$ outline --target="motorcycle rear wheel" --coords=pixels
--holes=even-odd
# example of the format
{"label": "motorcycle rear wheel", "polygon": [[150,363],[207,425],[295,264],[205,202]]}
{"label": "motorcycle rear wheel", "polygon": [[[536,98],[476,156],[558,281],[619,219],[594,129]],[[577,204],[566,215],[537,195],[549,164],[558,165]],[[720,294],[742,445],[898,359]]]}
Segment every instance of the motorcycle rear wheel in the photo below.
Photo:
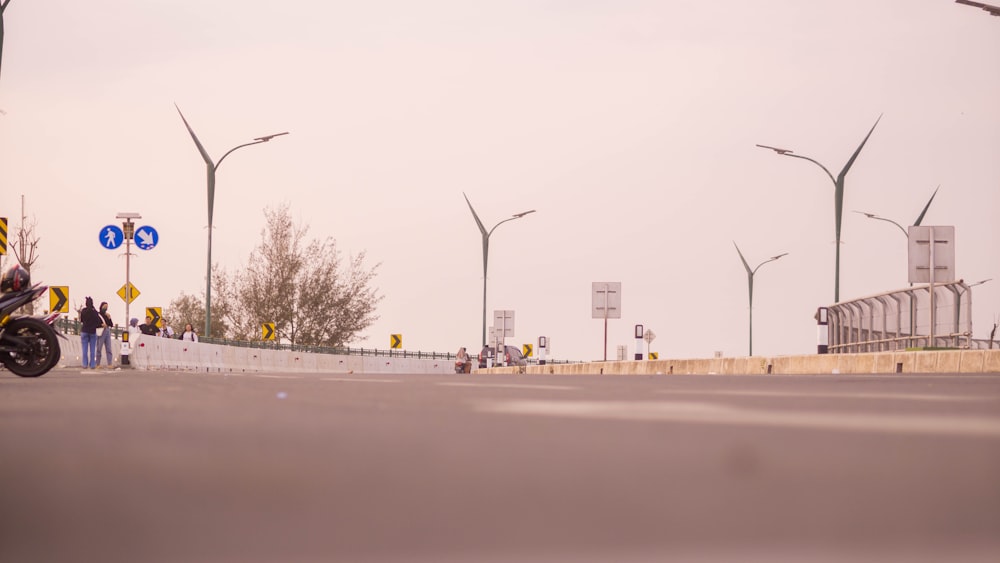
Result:
{"label": "motorcycle rear wheel", "polygon": [[12,351],[7,351],[0,353],[0,362],[9,370],[20,377],[38,377],[52,369],[60,359],[61,353],[57,335],[51,327],[40,320],[28,317],[12,319],[8,324],[2,337],[4,347],[16,349]]}

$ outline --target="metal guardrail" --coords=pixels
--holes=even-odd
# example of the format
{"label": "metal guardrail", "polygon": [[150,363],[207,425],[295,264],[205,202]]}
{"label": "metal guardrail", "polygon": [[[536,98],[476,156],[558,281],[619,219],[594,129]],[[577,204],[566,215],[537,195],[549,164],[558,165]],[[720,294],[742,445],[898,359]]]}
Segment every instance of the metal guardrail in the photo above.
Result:
{"label": "metal guardrail", "polygon": [[940,284],[915,286],[839,303],[829,307],[829,352],[834,353],[854,353],[902,350],[910,348],[938,348],[983,349],[992,348],[992,341],[972,339],[972,292],[970,286],[959,280]]}

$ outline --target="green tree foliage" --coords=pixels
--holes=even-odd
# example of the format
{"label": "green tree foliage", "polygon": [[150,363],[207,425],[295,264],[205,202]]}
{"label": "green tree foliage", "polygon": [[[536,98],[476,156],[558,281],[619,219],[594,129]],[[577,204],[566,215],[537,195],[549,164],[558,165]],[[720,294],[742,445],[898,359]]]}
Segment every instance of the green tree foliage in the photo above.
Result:
{"label": "green tree foliage", "polygon": [[344,260],[333,239],[307,240],[308,227],[293,223],[288,206],[284,204],[276,209],[265,209],[266,225],[262,232],[260,244],[254,249],[246,266],[231,273],[223,271],[214,276],[216,293],[228,329],[227,336],[236,339],[260,339],[261,323],[274,322],[279,339],[297,345],[339,347],[345,346],[378,319],[375,308],[382,298],[372,286],[378,265],[366,267],[364,252]]}
{"label": "green tree foliage", "polygon": [[[196,332],[200,332],[204,326],[205,314],[204,300],[194,295],[188,295],[183,293],[179,297],[171,301],[168,307],[164,310],[163,315],[179,335],[182,332],[185,324],[191,323]],[[212,329],[212,335],[223,335],[227,333],[228,328],[224,320],[223,309],[213,302]]]}

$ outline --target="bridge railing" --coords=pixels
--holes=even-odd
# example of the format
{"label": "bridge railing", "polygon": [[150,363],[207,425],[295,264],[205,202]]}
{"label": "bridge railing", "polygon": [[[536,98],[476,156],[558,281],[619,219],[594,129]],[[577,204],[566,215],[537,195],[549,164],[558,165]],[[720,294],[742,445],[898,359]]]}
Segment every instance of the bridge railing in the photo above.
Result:
{"label": "bridge railing", "polygon": [[834,353],[853,353],[903,350],[909,348],[946,348],[985,349],[991,347],[992,341],[972,339],[972,289],[962,280],[932,285],[919,285],[839,303],[829,307],[829,352]]}

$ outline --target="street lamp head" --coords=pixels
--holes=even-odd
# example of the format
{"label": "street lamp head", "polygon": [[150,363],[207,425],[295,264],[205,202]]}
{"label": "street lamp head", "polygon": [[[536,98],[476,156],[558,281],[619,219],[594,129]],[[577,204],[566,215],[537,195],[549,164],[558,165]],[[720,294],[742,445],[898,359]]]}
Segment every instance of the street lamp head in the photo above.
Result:
{"label": "street lamp head", "polygon": [[860,211],[855,210],[854,212],[860,214],[861,214],[869,218],[876,219],[880,218],[878,215],[871,213]]}
{"label": "street lamp head", "polygon": [[273,134],[260,137],[253,139],[256,141],[262,142],[266,142],[270,140],[275,137],[289,134],[289,132],[283,132],[281,133]]}
{"label": "street lamp head", "polygon": [[530,210],[524,212],[518,213],[513,215],[513,218],[520,218],[531,213],[533,213],[537,211],[535,210]]}
{"label": "street lamp head", "polygon": [[784,256],[788,255],[789,253],[786,252],[772,257],[771,260],[775,260],[779,259]]}
{"label": "street lamp head", "polygon": [[794,151],[788,149],[784,149],[760,144],[756,144],[757,147],[768,149],[775,151],[777,154],[781,155],[790,154],[794,152]]}
{"label": "street lamp head", "polygon": [[968,287],[972,287],[978,285],[984,284],[992,280],[992,278],[988,278],[980,281],[969,284],[968,283]]}

